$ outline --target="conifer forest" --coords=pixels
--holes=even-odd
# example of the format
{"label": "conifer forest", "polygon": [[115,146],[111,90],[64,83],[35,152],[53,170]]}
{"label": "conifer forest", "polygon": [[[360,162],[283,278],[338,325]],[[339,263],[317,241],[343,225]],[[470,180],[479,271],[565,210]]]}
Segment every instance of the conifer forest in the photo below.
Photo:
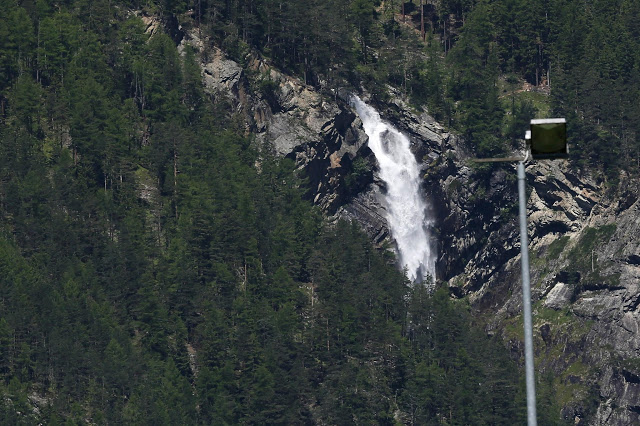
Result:
{"label": "conifer forest", "polygon": [[[257,142],[254,130],[225,96],[205,91],[201,63],[218,49],[251,77],[250,89],[268,101],[277,84],[250,67],[248,58],[260,58],[330,100],[338,93],[367,91],[373,101],[388,99],[391,88],[405,98],[410,108],[425,110],[449,131],[460,136],[474,156],[502,156],[517,148],[531,118],[542,115],[568,118],[571,149],[570,169],[587,171],[614,192],[622,172],[638,179],[640,171],[640,1],[627,0],[227,0],[0,0],[0,425],[111,425],[250,424],[515,425],[527,421],[522,359],[485,328],[466,298],[452,298],[446,282],[412,283],[396,264],[393,249],[373,242],[354,221],[332,220],[312,200],[308,175],[266,141]],[[538,377],[538,422],[545,425],[565,424],[552,376]],[[356,191],[367,166],[355,161],[349,191]],[[180,44],[185,30],[199,35],[201,48]],[[488,188],[491,167],[481,166],[473,174]]]}

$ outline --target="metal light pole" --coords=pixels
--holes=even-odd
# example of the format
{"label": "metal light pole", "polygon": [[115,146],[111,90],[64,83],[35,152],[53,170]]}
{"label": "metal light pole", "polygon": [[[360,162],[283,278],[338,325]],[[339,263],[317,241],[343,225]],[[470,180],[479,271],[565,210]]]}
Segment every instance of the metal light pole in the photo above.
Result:
{"label": "metal light pole", "polygon": [[527,406],[528,426],[537,426],[533,341],[531,302],[530,275],[526,210],[525,173],[524,162],[528,159],[530,151],[533,159],[566,159],[568,155],[566,128],[566,120],[562,118],[553,118],[551,119],[535,119],[530,121],[530,129],[525,136],[525,140],[529,142],[525,158],[518,163],[519,216],[521,247],[521,261],[525,354],[525,364],[527,399]]}
{"label": "metal light pole", "polygon": [[522,295],[523,299],[524,332],[525,348],[525,362],[528,426],[537,426],[534,363],[533,342],[530,282],[530,276],[526,211],[525,173],[524,159],[518,162],[517,170],[518,176],[519,208],[519,217],[521,248]]}
{"label": "metal light pole", "polygon": [[[536,400],[535,385],[534,362],[531,299],[527,225],[526,214],[525,168],[524,163],[528,160],[529,154],[527,146],[527,152],[525,157],[515,157],[493,158],[473,159],[474,162],[484,163],[491,162],[518,162],[517,168],[519,203],[519,218],[521,250],[522,293],[523,303],[524,331],[525,355],[525,366],[527,401],[527,422],[528,426],[537,426]],[[527,132],[526,140],[530,140],[530,132]]]}
{"label": "metal light pole", "polygon": [[521,263],[524,331],[526,387],[527,397],[527,420],[528,426],[537,426],[534,361],[530,277],[526,208],[525,173],[524,163],[529,159],[529,152],[532,159],[564,159],[569,155],[566,140],[566,121],[563,117],[553,119],[532,119],[530,125],[531,130],[526,133],[525,140],[527,141],[524,158],[520,157],[474,159],[475,162],[518,162],[517,168],[519,203],[519,218],[521,249]]}

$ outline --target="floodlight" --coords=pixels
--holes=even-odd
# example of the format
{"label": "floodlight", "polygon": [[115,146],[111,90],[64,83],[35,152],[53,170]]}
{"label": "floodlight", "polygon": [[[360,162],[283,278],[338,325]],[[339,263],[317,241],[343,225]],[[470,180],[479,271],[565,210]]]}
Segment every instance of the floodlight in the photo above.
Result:
{"label": "floodlight", "polygon": [[530,121],[531,137],[530,143],[531,151],[532,159],[562,159],[568,157],[567,135],[566,128],[566,122],[565,118],[553,118],[549,119],[534,119]]}

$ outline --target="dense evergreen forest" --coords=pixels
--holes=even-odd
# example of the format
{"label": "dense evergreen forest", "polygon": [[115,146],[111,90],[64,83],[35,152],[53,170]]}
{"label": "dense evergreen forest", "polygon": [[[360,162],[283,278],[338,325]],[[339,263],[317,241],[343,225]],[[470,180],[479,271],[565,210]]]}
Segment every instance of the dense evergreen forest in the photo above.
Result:
{"label": "dense evergreen forest", "polygon": [[[474,327],[464,302],[451,303],[445,288],[430,294],[423,285],[410,285],[386,253],[375,250],[354,224],[327,225],[319,212],[303,199],[302,181],[289,161],[273,157],[269,147],[258,146],[224,100],[204,94],[196,51],[177,52],[175,29],[180,25],[194,26],[241,64],[248,51],[259,52],[282,69],[321,89],[363,86],[382,99],[389,83],[466,137],[482,154],[507,151],[540,106],[511,87],[526,82],[541,88],[551,80],[551,111],[570,118],[577,167],[588,166],[614,185],[620,169],[638,175],[638,118],[640,6],[633,0],[601,1],[447,0],[421,5],[416,2],[253,0],[142,1],[0,0],[0,395],[0,418],[3,424],[320,424],[509,424],[522,423],[525,412],[521,375],[502,346]],[[551,390],[541,380],[539,396],[541,424],[554,424],[558,413]],[[150,37],[134,10],[162,18],[166,28]]]}
{"label": "dense evergreen forest", "polygon": [[640,172],[640,108],[637,101],[640,94],[640,4],[634,0],[413,0],[403,3],[399,0],[313,0],[309,1],[253,0],[195,0],[190,2],[168,1],[155,6],[166,14],[186,12],[230,54],[241,61],[248,49],[257,49],[280,67],[316,86],[364,86],[379,97],[385,97],[385,83],[402,88],[417,106],[427,107],[430,113],[464,135],[469,143],[482,155],[498,154],[517,145],[516,140],[522,138],[530,118],[537,115],[566,117],[568,121],[573,166],[599,175],[612,186],[616,186],[621,169],[637,177]]}

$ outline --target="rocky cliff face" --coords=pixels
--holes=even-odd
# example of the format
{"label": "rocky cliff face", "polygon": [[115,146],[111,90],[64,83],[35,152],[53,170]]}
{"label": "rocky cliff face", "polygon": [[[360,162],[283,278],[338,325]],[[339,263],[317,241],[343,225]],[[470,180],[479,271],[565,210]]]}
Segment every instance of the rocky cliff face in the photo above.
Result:
{"label": "rocky cliff face", "polygon": [[[535,346],[539,376],[550,374],[566,419],[579,424],[640,424],[640,312],[640,205],[638,201],[639,185],[624,176],[619,190],[614,194],[607,193],[606,187],[589,176],[570,169],[566,162],[546,161],[527,165],[528,211]],[[488,173],[477,173],[468,163],[469,154],[460,140],[445,133],[426,116],[414,114],[400,100],[392,100],[388,105],[378,105],[393,122],[413,138],[416,154],[423,159],[425,189],[438,215],[439,247],[438,278],[447,282],[453,296],[468,298],[489,333],[500,335],[517,358],[522,352],[521,285],[519,230],[517,226],[517,186],[515,165],[508,165]]]}
{"label": "rocky cliff face", "polygon": [[[606,195],[606,187],[586,175],[582,175],[560,162],[537,162],[527,166],[528,209],[536,357],[539,375],[550,372],[565,418],[580,424],[640,424],[640,293],[640,210],[638,185],[623,177],[619,193]],[[477,171],[468,161],[470,154],[461,140],[438,124],[426,113],[413,111],[393,90],[390,101],[376,103],[382,115],[410,137],[414,153],[422,163],[425,192],[437,217],[438,258],[437,279],[447,282],[453,297],[467,297],[489,333],[501,336],[516,358],[522,354],[522,337],[519,238],[517,224],[517,194],[515,166],[505,165],[488,172]],[[215,48],[206,48],[210,52],[202,57],[203,80],[209,93],[228,102],[235,113],[243,117],[248,133],[255,134],[258,142],[282,156],[290,158],[309,179],[308,196],[331,217],[356,220],[378,245],[389,239],[389,233],[380,196],[386,189],[377,177],[375,160],[366,145],[367,139],[359,119],[343,96],[327,96],[276,70],[256,55],[247,55],[242,66]],[[185,31],[181,45],[192,44],[203,51],[207,41],[199,40],[194,32]]]}
{"label": "rocky cliff face", "polygon": [[247,133],[255,136],[257,143],[278,155],[292,159],[298,170],[303,172],[309,183],[309,197],[326,212],[331,214],[360,188],[372,181],[372,173],[356,177],[352,176],[352,163],[355,157],[359,156],[369,163],[370,168],[374,168],[361,122],[345,101],[338,98],[330,98],[305,85],[299,80],[286,75],[271,67],[268,61],[254,54],[247,54],[244,60],[244,66],[229,58],[219,49],[198,38],[196,31],[186,31],[181,45],[191,45],[203,51],[206,45],[207,55],[201,55],[205,90],[211,95],[229,103],[233,112],[241,116],[246,126]]}

